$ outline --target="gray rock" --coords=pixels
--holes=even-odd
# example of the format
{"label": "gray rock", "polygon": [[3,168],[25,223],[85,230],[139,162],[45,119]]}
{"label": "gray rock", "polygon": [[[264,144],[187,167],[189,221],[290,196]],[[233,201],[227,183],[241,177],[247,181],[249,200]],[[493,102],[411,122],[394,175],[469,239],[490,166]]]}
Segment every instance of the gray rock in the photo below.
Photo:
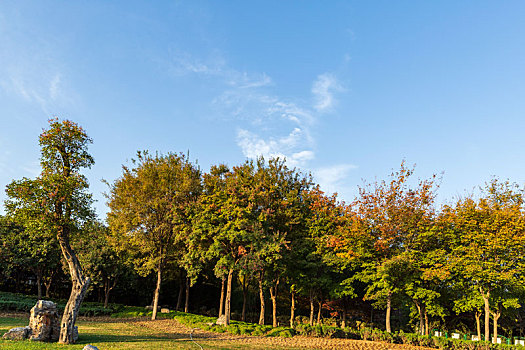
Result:
{"label": "gray rock", "polygon": [[2,338],[4,339],[11,340],[24,340],[28,338],[31,334],[31,328],[27,326],[25,327],[18,327],[10,329],[9,331],[4,334]]}
{"label": "gray rock", "polygon": [[29,326],[32,331],[32,334],[29,340],[36,341],[47,341],[56,342],[59,338],[60,330],[59,319],[56,304],[50,301],[43,300],[39,300],[31,310]]}
{"label": "gray rock", "polygon": [[85,350],[100,350],[95,346],[91,345],[87,345],[82,349]]}

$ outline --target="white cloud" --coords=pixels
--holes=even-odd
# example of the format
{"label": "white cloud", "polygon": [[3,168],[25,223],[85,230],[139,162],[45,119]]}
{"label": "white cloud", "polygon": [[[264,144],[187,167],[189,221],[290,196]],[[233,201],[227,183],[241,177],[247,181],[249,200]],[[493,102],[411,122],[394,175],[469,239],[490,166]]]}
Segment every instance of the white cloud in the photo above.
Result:
{"label": "white cloud", "polygon": [[336,102],[333,94],[344,89],[341,86],[334,75],[327,73],[323,74],[319,75],[312,85],[311,91],[314,96],[315,101],[314,108],[319,112],[324,112],[332,110]]}
{"label": "white cloud", "polygon": [[339,190],[344,189],[344,184],[352,170],[357,168],[357,166],[350,164],[339,164],[334,166],[319,168],[314,171],[313,172],[314,177],[320,185],[322,190],[328,193],[342,192]]}
{"label": "white cloud", "polygon": [[[234,121],[237,125],[236,142],[245,157],[252,158],[263,156],[267,158],[274,157],[286,158],[290,166],[307,167],[308,163],[315,159],[315,141],[311,131],[317,122],[319,114],[333,110],[335,103],[334,93],[343,90],[334,74],[325,73],[318,76],[312,84],[313,102],[292,100],[269,93],[269,89],[274,83],[271,77],[264,73],[258,74],[239,71],[228,66],[222,56],[215,53],[205,60],[198,60],[185,53],[174,54],[170,63],[170,70],[177,75],[196,74],[217,80],[224,85],[224,91],[211,102],[226,120]],[[332,183],[338,182],[333,178],[330,180],[328,174],[321,171],[322,176]],[[342,168],[337,171],[342,173]]]}
{"label": "white cloud", "polygon": [[61,76],[58,72],[52,79],[49,84],[49,95],[52,100],[56,100],[59,94],[59,87],[61,80]]}
{"label": "white cloud", "polygon": [[212,57],[204,61],[193,58],[190,54],[183,52],[177,52],[172,56],[170,64],[170,72],[176,75],[197,74],[223,79],[226,84],[240,89],[255,88],[271,85],[273,80],[265,73],[259,74],[251,74],[233,69],[227,66],[225,60],[217,53],[213,54]]}
{"label": "white cloud", "polygon": [[290,166],[303,166],[305,162],[314,158],[314,152],[310,150],[303,150],[296,152],[292,150],[299,148],[304,138],[304,131],[299,128],[294,128],[289,134],[282,137],[272,137],[268,139],[264,139],[254,133],[244,129],[239,129],[237,133],[237,142],[246,158],[256,158],[260,156],[267,158],[285,158]]}

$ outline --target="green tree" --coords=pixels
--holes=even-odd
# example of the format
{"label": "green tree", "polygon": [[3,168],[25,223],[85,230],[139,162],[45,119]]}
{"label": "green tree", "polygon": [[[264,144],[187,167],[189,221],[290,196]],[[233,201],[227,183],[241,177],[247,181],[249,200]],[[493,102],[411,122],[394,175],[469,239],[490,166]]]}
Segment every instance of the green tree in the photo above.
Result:
{"label": "green tree", "polygon": [[137,152],[137,160],[132,162],[136,167],[130,168],[123,166],[123,175],[111,185],[108,205],[110,209],[107,218],[112,233],[118,243],[121,250],[131,254],[137,271],[143,275],[147,275],[153,271],[157,272],[157,282],[154,294],[153,311],[152,319],[156,318],[163,271],[168,262],[178,259],[182,265],[181,249],[185,249],[185,238],[191,228],[187,225],[192,214],[188,212],[189,204],[197,200],[201,190],[200,170],[183,154],[151,155],[147,152]]}
{"label": "green tree", "polygon": [[24,227],[22,223],[16,224],[5,221],[0,223],[4,229],[0,230],[5,247],[4,257],[8,263],[7,270],[14,269],[24,269],[29,270],[36,276],[37,294],[38,298],[42,300],[42,284],[45,284],[46,288],[45,296],[49,298],[49,291],[52,281],[57,269],[61,268],[60,253],[60,249],[53,232],[49,232],[47,228],[41,225],[43,223],[30,220]]}
{"label": "green tree", "polygon": [[223,165],[212,167],[209,174],[204,174],[204,192],[199,201],[199,209],[194,215],[195,228],[193,242],[199,242],[201,255],[208,261],[214,261],[214,271],[216,276],[226,281],[226,295],[221,291],[221,310],[224,300],[224,308],[225,322],[229,325],[231,314],[231,306],[232,284],[234,271],[239,268],[239,264],[252,248],[253,237],[260,229],[260,225],[255,219],[253,212],[254,165],[250,160],[240,166],[235,167],[231,170]]}
{"label": "green tree", "polygon": [[75,323],[81,303],[90,284],[90,279],[84,275],[78,258],[70,243],[70,236],[77,234],[82,223],[94,216],[91,206],[92,202],[91,194],[87,193],[88,183],[85,177],[79,172],[84,168],[89,168],[95,163],[92,157],[88,152],[88,146],[92,141],[81,127],[69,120],[60,121],[56,119],[51,119],[49,129],[43,131],[38,141],[41,147],[41,174],[35,179],[24,178],[13,182],[7,186],[6,192],[8,197],[5,204],[8,215],[26,224],[32,222],[37,226],[41,226],[57,234],[57,239],[68,267],[72,282],[72,290],[62,318],[59,342],[66,344],[75,343]]}
{"label": "green tree", "polygon": [[479,199],[467,198],[458,200],[453,208],[446,208],[449,212],[450,220],[455,230],[457,235],[451,261],[463,280],[469,285],[469,289],[475,289],[479,292],[484,304],[485,322],[485,339],[489,339],[490,331],[489,325],[491,312],[495,315],[494,320],[494,336],[497,337],[497,321],[500,315],[502,307],[516,307],[512,293],[516,290],[522,289],[523,285],[520,277],[523,273],[523,257],[525,253],[525,227],[523,191],[519,186],[495,179],[487,185]]}
{"label": "green tree", "polygon": [[112,245],[109,228],[97,221],[89,221],[82,228],[82,234],[77,236],[73,243],[79,252],[79,259],[82,263],[85,273],[90,276],[93,285],[103,290],[104,298],[104,308],[108,307],[110,293],[116,286],[118,281],[130,271],[125,263],[125,259],[118,255],[116,248]]}

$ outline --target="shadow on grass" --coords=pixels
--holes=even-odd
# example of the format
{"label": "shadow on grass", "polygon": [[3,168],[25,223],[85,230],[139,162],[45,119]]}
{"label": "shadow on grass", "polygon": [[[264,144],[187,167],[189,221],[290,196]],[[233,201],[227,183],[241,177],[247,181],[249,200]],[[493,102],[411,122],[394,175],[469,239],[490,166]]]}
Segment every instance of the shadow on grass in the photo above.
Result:
{"label": "shadow on grass", "polygon": [[188,334],[179,333],[173,333],[168,336],[148,335],[128,335],[106,334],[87,334],[85,333],[80,335],[77,344],[104,343],[122,343],[145,342],[150,342],[173,341],[190,341],[190,338]]}

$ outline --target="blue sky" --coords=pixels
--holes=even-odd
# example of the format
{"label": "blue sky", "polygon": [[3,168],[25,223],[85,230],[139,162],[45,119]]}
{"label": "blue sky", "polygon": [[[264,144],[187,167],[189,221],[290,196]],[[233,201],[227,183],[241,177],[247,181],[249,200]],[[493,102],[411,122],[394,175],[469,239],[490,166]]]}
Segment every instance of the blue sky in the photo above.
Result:
{"label": "blue sky", "polygon": [[87,172],[100,216],[106,212],[101,179],[112,181],[121,174],[121,167],[139,150],[188,152],[206,171],[211,164],[224,162],[232,166],[257,155],[285,156],[291,164],[311,173],[327,192],[336,191],[349,202],[365,178],[368,182],[384,178],[404,160],[416,165],[416,174],[422,178],[444,171],[439,197],[442,202],[469,191],[496,176],[523,184],[525,180],[525,2],[521,1],[197,1],[2,1],[0,7],[0,183],[3,187],[13,179],[36,176],[39,171],[38,135],[52,116],[74,120],[84,127],[94,140],[91,150],[97,164]]}

